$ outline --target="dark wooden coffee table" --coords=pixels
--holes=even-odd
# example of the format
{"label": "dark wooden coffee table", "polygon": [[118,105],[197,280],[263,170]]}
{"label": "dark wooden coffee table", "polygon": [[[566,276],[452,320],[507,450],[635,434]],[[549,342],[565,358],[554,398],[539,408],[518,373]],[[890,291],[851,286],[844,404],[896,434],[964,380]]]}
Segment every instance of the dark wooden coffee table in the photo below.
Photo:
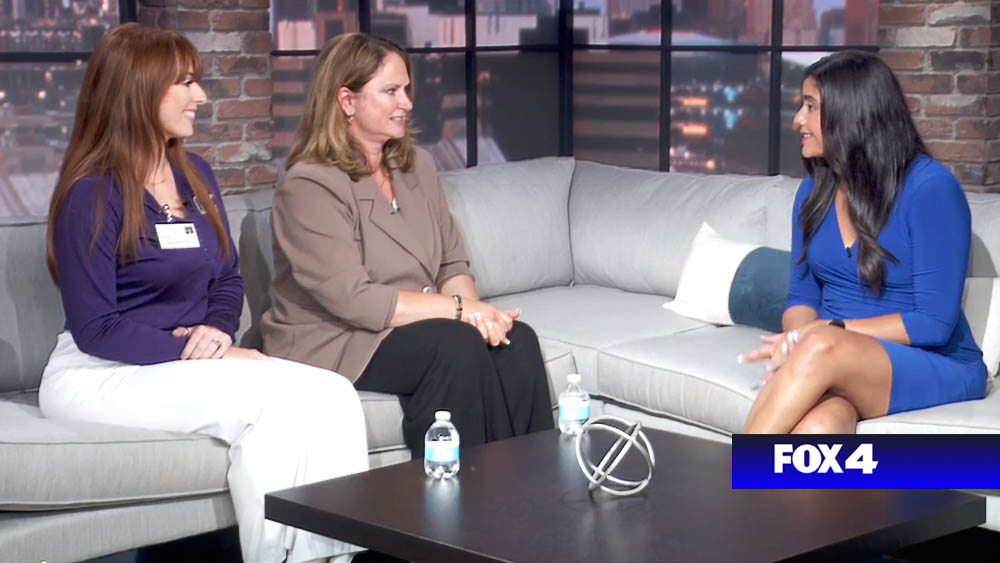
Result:
{"label": "dark wooden coffee table", "polygon": [[651,485],[637,497],[617,498],[598,492],[592,498],[587,492],[587,481],[578,468],[572,441],[553,430],[462,450],[461,471],[453,482],[427,480],[419,460],[267,495],[265,513],[269,519],[414,561],[769,561],[787,559],[851,559],[894,550],[975,526],[985,521],[985,498],[952,491],[731,490],[731,446],[647,429],[658,463]]}

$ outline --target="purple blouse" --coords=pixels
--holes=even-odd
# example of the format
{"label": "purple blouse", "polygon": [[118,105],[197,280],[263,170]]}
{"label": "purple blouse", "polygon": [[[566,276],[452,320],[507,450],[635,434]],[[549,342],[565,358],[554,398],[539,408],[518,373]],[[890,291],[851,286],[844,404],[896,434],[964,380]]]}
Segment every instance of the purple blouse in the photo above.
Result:
{"label": "purple blouse", "polygon": [[[187,339],[174,337],[170,332],[178,326],[211,325],[233,336],[239,325],[244,289],[235,246],[230,240],[229,255],[223,260],[217,236],[207,216],[198,211],[191,185],[173,168],[174,177],[181,199],[185,201],[187,218],[174,220],[193,222],[200,244],[200,248],[161,250],[154,225],[167,219],[150,194],[145,195],[145,215],[149,223],[146,235],[141,235],[137,260],[121,263],[115,252],[122,221],[122,198],[118,188],[109,177],[99,199],[97,177],[89,176],[76,182],[55,221],[54,246],[67,329],[81,351],[97,357],[132,364],[152,364],[179,359]],[[208,183],[228,234],[229,229],[218,186],[207,162],[189,152],[189,158]],[[103,211],[96,244],[92,244],[99,200]]]}

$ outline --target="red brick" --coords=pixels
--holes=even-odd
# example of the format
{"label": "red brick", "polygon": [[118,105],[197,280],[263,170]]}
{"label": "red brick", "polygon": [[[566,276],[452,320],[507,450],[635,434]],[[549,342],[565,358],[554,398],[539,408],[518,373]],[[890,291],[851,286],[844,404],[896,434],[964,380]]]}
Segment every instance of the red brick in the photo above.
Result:
{"label": "red brick", "polygon": [[191,142],[206,142],[237,141],[242,139],[243,133],[243,128],[241,123],[237,122],[228,122],[215,124],[205,123],[204,124],[196,122],[194,135],[190,138]]}
{"label": "red brick", "polygon": [[269,15],[267,11],[229,11],[219,10],[212,13],[212,28],[217,31],[252,31],[267,30],[269,26]]}
{"label": "red brick", "polygon": [[245,175],[243,167],[235,168],[216,168],[218,167],[212,169],[221,188],[222,187],[242,187],[245,183]]}
{"label": "red brick", "polygon": [[985,104],[986,112],[986,116],[1000,116],[1000,95],[992,94],[987,96]]}
{"label": "red brick", "polygon": [[986,177],[984,183],[986,185],[1000,184],[1000,163],[991,163],[986,165]]}
{"label": "red brick", "polygon": [[257,165],[249,168],[247,175],[247,180],[249,185],[272,184],[278,181],[278,173],[273,165]]}
{"label": "red brick", "polygon": [[960,139],[974,139],[987,140],[1000,138],[1000,119],[992,118],[978,118],[974,119],[965,119],[957,120],[955,131],[956,131],[955,138]]}
{"label": "red brick", "polygon": [[217,57],[218,70],[222,74],[235,74],[239,75],[254,74],[263,75],[267,74],[268,68],[268,56],[264,55],[243,56],[228,55]]}
{"label": "red brick", "polygon": [[178,12],[177,21],[180,30],[206,30],[210,29],[209,12],[204,10],[187,10]]}
{"label": "red brick", "polygon": [[915,123],[920,133],[924,138],[931,139],[952,139],[954,135],[954,120],[943,118],[916,118]]}
{"label": "red brick", "polygon": [[[940,26],[949,25],[974,25],[988,23],[989,19],[989,7],[982,4],[976,5],[945,6],[932,6],[927,16],[927,20],[930,25]],[[933,4],[940,4],[940,2],[933,2]]]}
{"label": "red brick", "polygon": [[927,146],[933,156],[938,159],[948,161],[982,162],[985,157],[985,143],[981,141],[927,141]]}
{"label": "red brick", "polygon": [[1000,140],[987,141],[987,161],[1000,161]]}
{"label": "red brick", "polygon": [[259,9],[268,8],[270,5],[270,0],[241,0],[241,7],[251,9]]}
{"label": "red brick", "polygon": [[957,76],[957,91],[961,94],[985,94],[987,91],[988,77],[982,74],[963,74]]}
{"label": "red brick", "polygon": [[991,38],[991,31],[990,27],[984,26],[979,26],[975,27],[970,27],[959,29],[959,47],[964,48],[985,48],[990,46]]}
{"label": "red brick", "polygon": [[904,70],[918,70],[923,68],[924,51],[920,50],[880,50],[879,55],[892,69],[897,71]]}
{"label": "red brick", "polygon": [[191,9],[202,9],[237,8],[239,0],[180,0],[180,7]]}
{"label": "red brick", "polygon": [[948,50],[944,51],[932,51],[929,53],[930,59],[930,67],[934,70],[967,70],[982,71],[986,66],[986,53],[983,51],[967,50]]}
{"label": "red brick", "polygon": [[924,25],[925,21],[925,12],[926,10],[924,6],[891,6],[882,4],[879,10],[878,25]]}
{"label": "red brick", "polygon": [[928,97],[925,109],[926,115],[954,115],[977,116],[981,115],[986,102],[983,96],[957,95],[933,95]]}
{"label": "red brick", "polygon": [[953,89],[953,80],[952,75],[948,74],[914,73],[900,73],[897,76],[903,88],[904,92],[922,94],[930,93],[937,94],[950,93]]}
{"label": "red brick", "polygon": [[270,111],[271,101],[268,97],[263,99],[241,100],[227,100],[218,102],[217,119],[221,120],[230,119],[239,119],[259,117],[270,117]]}
{"label": "red brick", "polygon": [[[198,120],[209,119],[213,116],[213,105],[210,103],[199,105],[196,111],[196,117]],[[208,101],[211,102],[211,100]]]}
{"label": "red brick", "polygon": [[1000,93],[1000,72],[992,72],[988,73],[987,86],[987,93]]}
{"label": "red brick", "polygon": [[267,78],[247,78],[244,82],[244,89],[247,96],[252,97],[267,97],[272,95],[273,91],[273,83],[271,79]]}
{"label": "red brick", "polygon": [[269,120],[265,121],[251,121],[246,124],[246,138],[249,140],[257,140],[274,138],[274,128],[273,121]]}
{"label": "red brick", "polygon": [[247,54],[270,53],[273,47],[272,38],[270,32],[264,31],[257,31],[253,32],[246,32],[242,34],[242,51]]}
{"label": "red brick", "polygon": [[952,171],[956,178],[964,188],[971,186],[983,185],[985,170],[983,164],[953,163],[948,163],[948,168]]}
{"label": "red brick", "polygon": [[228,78],[204,78],[198,83],[205,91],[210,101],[222,98],[230,98],[239,97],[241,93],[240,78],[230,77]]}
{"label": "red brick", "polygon": [[215,160],[215,146],[211,144],[203,145],[191,145],[185,144],[185,149],[200,156],[208,162],[212,164]]}

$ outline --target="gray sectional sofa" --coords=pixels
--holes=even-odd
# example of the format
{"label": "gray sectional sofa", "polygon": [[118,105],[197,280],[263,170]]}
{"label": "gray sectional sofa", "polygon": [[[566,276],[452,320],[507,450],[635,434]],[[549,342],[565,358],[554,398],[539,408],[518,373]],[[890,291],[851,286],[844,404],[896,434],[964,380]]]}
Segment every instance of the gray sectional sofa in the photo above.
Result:
{"label": "gray sectional sofa", "polygon": [[[754,398],[762,367],[736,364],[735,355],[756,345],[761,329],[714,326],[664,310],[661,305],[675,294],[688,249],[703,221],[728,238],[788,249],[792,199],[799,180],[782,177],[708,176],[640,171],[560,158],[545,158],[443,173],[441,178],[454,214],[462,225],[480,290],[487,299],[503,307],[520,307],[541,339],[554,397],[570,372],[578,371],[595,399],[594,410],[640,420],[648,426],[724,442],[740,428]],[[43,253],[44,220],[12,220],[0,223],[0,469],[0,560],[79,560],[222,528],[235,523],[225,484],[227,460],[225,445],[201,436],[92,424],[57,422],[41,418],[37,406],[38,380],[63,322],[59,296],[46,274]],[[238,245],[248,290],[240,338],[244,345],[259,345],[259,316],[267,308],[271,272],[270,191],[226,196],[226,206]],[[944,406],[862,422],[858,432],[913,433],[1000,432],[1000,392],[991,392],[985,400]],[[400,429],[401,411],[394,397],[364,392],[363,397],[372,466],[408,460]],[[969,194],[975,237],[969,276],[996,277],[1000,262],[1000,196]],[[989,497],[987,528],[1000,529],[1000,503]],[[966,302],[970,315],[987,309],[991,303]]]}

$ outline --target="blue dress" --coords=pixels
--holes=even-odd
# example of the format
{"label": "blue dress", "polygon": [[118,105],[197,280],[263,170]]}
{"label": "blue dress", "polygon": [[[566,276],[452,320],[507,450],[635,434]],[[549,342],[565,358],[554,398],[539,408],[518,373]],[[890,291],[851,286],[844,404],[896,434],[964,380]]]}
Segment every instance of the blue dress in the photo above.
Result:
{"label": "blue dress", "polygon": [[803,235],[799,218],[802,204],[814,188],[814,180],[808,176],[800,185],[794,203],[791,278],[787,307],[806,305],[817,311],[820,319],[860,319],[899,313],[912,345],[908,346],[879,339],[893,364],[889,413],[918,409],[951,402],[982,398],[986,392],[987,370],[961,307],[961,301],[970,248],[971,223],[969,206],[959,183],[945,167],[922,154],[908,165],[903,185],[887,225],[878,237],[879,244],[897,258],[899,262],[886,261],[886,278],[883,295],[875,296],[861,283],[857,267],[858,241],[847,251],[839,230],[836,208],[832,205],[811,241],[807,261],[800,265]]}

